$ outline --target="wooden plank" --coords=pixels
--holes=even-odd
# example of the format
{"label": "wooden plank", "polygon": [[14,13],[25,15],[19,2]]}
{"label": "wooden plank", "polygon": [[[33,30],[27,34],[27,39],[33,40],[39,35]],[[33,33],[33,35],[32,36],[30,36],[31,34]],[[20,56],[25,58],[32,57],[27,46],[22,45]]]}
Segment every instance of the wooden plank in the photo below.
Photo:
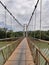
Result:
{"label": "wooden plank", "polygon": [[4,65],[35,65],[33,61],[33,60],[30,49],[29,48],[28,43],[26,37],[19,45],[15,50],[8,60],[6,62]]}

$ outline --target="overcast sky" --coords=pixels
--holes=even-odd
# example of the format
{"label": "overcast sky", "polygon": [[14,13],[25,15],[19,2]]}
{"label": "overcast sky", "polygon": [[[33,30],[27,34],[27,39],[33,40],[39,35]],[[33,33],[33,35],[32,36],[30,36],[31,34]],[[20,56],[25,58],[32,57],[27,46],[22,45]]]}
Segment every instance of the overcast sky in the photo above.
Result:
{"label": "overcast sky", "polygon": [[[1,0],[13,14],[19,21],[22,25],[25,24],[27,24],[29,21],[31,14],[33,11],[35,5],[37,1],[38,0]],[[49,0],[42,0],[42,29],[49,29]],[[36,29],[39,29],[40,23],[40,5],[39,3],[36,11],[38,12],[36,12],[37,16],[36,14],[36,21],[37,19],[36,24]],[[1,16],[3,17],[4,18],[3,14],[1,14],[1,12],[2,11],[3,13],[2,9],[1,5],[0,4],[1,9],[0,7],[0,13],[1,15],[0,14],[0,20],[2,19]],[[31,21],[30,25],[34,25],[35,22],[32,22],[35,20]],[[8,20],[7,25],[9,24],[10,26],[10,22]],[[30,28],[31,30],[33,26],[30,26]],[[2,23],[4,22],[1,23],[3,27],[3,25]],[[13,23],[14,25],[16,24],[14,23]],[[34,20],[34,17],[33,18]],[[0,22],[1,22],[2,21],[0,21]],[[45,26],[46,26],[46,27],[45,28]]]}

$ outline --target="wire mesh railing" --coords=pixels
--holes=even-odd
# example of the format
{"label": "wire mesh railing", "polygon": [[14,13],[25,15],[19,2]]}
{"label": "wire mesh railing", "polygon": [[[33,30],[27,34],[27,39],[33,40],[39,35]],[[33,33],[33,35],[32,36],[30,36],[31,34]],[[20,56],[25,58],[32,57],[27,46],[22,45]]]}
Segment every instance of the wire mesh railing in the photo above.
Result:
{"label": "wire mesh railing", "polygon": [[2,47],[1,49],[0,47],[0,65],[3,65],[5,63],[12,53],[17,47],[22,40],[22,38],[19,39],[15,41],[11,42],[11,44],[7,44],[7,45]]}
{"label": "wire mesh railing", "polygon": [[[33,59],[35,63],[35,65],[49,65],[49,57],[46,56],[49,56],[47,52],[49,52],[49,50],[46,50],[46,51],[44,50],[44,52],[42,52],[32,41],[28,39],[28,43],[31,51],[31,53],[33,57]],[[46,52],[46,53],[45,52]]]}
{"label": "wire mesh railing", "polygon": [[49,41],[46,41],[39,39],[34,38],[36,39],[32,38],[30,38],[35,45],[39,48],[42,53],[44,53],[44,54],[48,59],[49,57]]}

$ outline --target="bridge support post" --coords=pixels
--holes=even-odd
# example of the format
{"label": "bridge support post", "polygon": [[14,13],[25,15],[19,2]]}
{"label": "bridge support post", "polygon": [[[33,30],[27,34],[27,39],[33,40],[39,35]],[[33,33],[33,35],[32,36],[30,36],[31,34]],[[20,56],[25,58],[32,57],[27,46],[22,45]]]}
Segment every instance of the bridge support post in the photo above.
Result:
{"label": "bridge support post", "polygon": [[27,24],[26,27],[26,38],[28,36],[27,31]]}
{"label": "bridge support post", "polygon": [[38,50],[36,48],[36,52],[35,63],[36,65],[40,65],[40,62]]}
{"label": "bridge support post", "polygon": [[27,24],[24,24],[23,31],[23,36],[25,37],[29,36],[27,34]]}
{"label": "bridge support post", "polygon": [[25,24],[23,27],[23,37],[25,37]]}

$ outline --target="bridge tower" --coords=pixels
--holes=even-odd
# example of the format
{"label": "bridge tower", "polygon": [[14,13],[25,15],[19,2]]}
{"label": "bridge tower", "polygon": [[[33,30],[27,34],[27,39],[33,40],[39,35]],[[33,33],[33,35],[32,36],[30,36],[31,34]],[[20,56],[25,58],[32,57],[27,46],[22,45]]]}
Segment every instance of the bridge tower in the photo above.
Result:
{"label": "bridge tower", "polygon": [[25,24],[23,27],[23,37],[25,37]]}
{"label": "bridge tower", "polygon": [[23,36],[25,37],[29,36],[27,34],[27,24],[24,24],[23,29]]}

